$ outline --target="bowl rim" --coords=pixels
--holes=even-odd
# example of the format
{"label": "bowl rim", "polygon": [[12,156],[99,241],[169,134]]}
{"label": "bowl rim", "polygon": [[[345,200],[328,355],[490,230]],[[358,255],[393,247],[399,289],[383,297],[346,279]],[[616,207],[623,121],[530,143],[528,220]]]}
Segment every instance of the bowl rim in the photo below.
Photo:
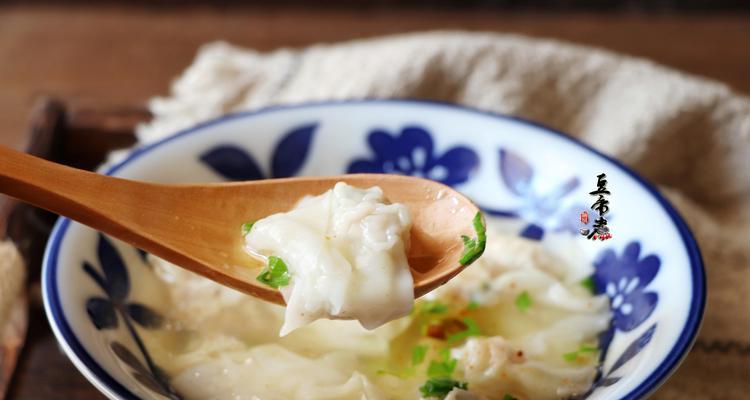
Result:
{"label": "bowl rim", "polygon": [[[124,159],[105,169],[104,174],[111,175],[134,160],[156,148],[187,135],[236,119],[249,118],[274,112],[322,107],[379,104],[437,107],[514,122],[533,127],[546,133],[561,137],[611,163],[632,178],[654,197],[671,219],[679,233],[689,259],[693,294],[687,319],[677,340],[661,364],[635,388],[621,399],[640,399],[654,392],[676,369],[686,356],[695,341],[704,315],[706,300],[706,275],[701,253],[690,229],[677,211],[654,186],[621,162],[562,132],[540,123],[523,118],[437,100],[411,99],[366,99],[317,101],[269,106],[255,110],[230,113],[179,131],[152,143],[134,148]],[[42,264],[42,290],[45,312],[56,338],[66,354],[81,373],[98,389],[111,399],[140,399],[101,367],[85,349],[76,337],[64,315],[57,286],[58,256],[62,241],[71,220],[61,216],[56,222],[47,243]]]}

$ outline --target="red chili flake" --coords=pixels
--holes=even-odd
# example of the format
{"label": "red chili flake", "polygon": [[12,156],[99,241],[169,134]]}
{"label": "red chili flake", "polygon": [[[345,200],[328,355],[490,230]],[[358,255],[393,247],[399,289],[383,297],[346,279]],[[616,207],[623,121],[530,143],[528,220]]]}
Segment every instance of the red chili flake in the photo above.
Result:
{"label": "red chili flake", "polygon": [[458,319],[453,318],[449,318],[442,321],[438,323],[431,323],[427,328],[426,332],[426,336],[441,340],[445,340],[449,336],[459,332],[465,331],[467,327],[465,323]]}
{"label": "red chili flake", "polygon": [[441,340],[445,340],[446,338],[445,332],[441,324],[431,324],[427,327],[426,336]]}
{"label": "red chili flake", "polygon": [[466,324],[462,321],[458,319],[452,318],[451,319],[447,319],[443,321],[444,330],[447,336],[460,332],[464,331],[468,328]]}

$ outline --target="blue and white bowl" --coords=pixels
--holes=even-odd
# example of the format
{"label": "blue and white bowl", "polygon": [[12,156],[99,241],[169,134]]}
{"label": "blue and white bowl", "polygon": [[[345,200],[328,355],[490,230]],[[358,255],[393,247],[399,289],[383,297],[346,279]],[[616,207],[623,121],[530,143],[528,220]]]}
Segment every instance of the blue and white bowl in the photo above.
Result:
{"label": "blue and white bowl", "polygon": [[[639,399],[654,391],[676,368],[693,343],[703,314],[705,299],[705,277],[700,254],[689,229],[671,205],[650,185],[620,163],[564,135],[528,121],[439,103],[397,100],[338,102],[279,107],[233,115],[203,124],[132,152],[125,160],[107,170],[107,174],[146,181],[183,183],[272,178],[300,175],[330,175],[351,172],[389,172],[422,176],[450,184],[474,199],[488,213],[507,220],[519,235],[543,241],[546,232],[557,231],[575,235],[597,268],[594,278],[597,291],[609,295],[613,312],[613,325],[602,337],[603,368],[588,399]],[[144,329],[158,329],[162,318],[149,306],[150,298],[139,298],[130,288],[144,283],[142,252],[62,217],[56,225],[46,251],[43,274],[44,301],[50,323],[62,347],[80,371],[109,398],[122,399],[176,397],[167,378],[153,362],[141,338]],[[607,173],[611,212],[607,215],[613,239],[593,242],[580,235],[579,213],[590,208],[599,173]]]}

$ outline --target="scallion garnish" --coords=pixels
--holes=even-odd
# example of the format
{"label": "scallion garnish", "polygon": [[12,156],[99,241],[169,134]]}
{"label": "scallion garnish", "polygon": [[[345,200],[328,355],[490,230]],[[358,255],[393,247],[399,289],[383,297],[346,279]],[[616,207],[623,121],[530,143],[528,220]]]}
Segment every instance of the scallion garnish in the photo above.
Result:
{"label": "scallion garnish", "polygon": [[581,281],[580,284],[582,286],[590,292],[591,294],[595,294],[596,288],[595,283],[592,276],[589,276]]}
{"label": "scallion garnish", "polygon": [[278,288],[289,284],[291,278],[286,265],[281,258],[274,256],[269,256],[267,265],[256,278],[259,281],[274,288]]}
{"label": "scallion garnish", "polygon": [[451,358],[450,352],[451,351],[447,348],[440,350],[440,359],[431,361],[428,367],[427,373],[429,377],[450,377],[457,365],[458,360]]}
{"label": "scallion garnish", "polygon": [[426,381],[424,385],[419,389],[423,397],[436,397],[442,399],[455,388],[466,390],[469,385],[465,382],[461,382],[448,378],[433,378]]}
{"label": "scallion garnish", "polygon": [[486,246],[486,227],[481,212],[477,212],[473,220],[473,226],[477,236],[476,238],[472,239],[465,235],[462,235],[461,238],[464,244],[464,251],[460,260],[459,261],[462,266],[466,266],[472,263],[482,255]]}
{"label": "scallion garnish", "polygon": [[247,234],[249,234],[255,222],[253,221],[248,221],[250,222],[246,222],[241,225],[242,237],[247,236]]}
{"label": "scallion garnish", "polygon": [[519,311],[524,312],[532,306],[533,302],[531,297],[527,291],[524,291],[518,295],[515,300],[515,306]]}
{"label": "scallion garnish", "polygon": [[427,346],[421,345],[420,346],[416,346],[412,348],[412,365],[414,366],[418,365],[422,363],[426,355],[428,349]]}
{"label": "scallion garnish", "polygon": [[469,302],[466,308],[467,311],[473,311],[479,308],[479,303],[473,300]]}
{"label": "scallion garnish", "polygon": [[581,345],[578,350],[571,352],[563,354],[564,360],[571,362],[576,361],[581,354],[590,353],[594,353],[598,351],[598,348],[586,345]]}
{"label": "scallion garnish", "polygon": [[506,393],[503,397],[503,400],[517,400],[517,398],[511,395]]}
{"label": "scallion garnish", "polygon": [[593,353],[598,351],[598,348],[590,346],[584,345],[582,345],[579,350],[580,352],[585,353]]}

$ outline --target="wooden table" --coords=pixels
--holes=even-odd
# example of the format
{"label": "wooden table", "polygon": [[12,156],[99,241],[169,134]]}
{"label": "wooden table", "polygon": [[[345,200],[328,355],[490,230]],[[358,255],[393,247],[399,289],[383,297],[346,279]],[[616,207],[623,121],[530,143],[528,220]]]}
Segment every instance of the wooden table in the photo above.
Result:
{"label": "wooden table", "polygon": [[[150,96],[166,93],[169,81],[189,63],[198,47],[205,42],[223,39],[239,45],[268,50],[284,46],[303,46],[314,42],[343,40],[385,34],[434,29],[459,29],[510,32],[575,41],[647,58],[689,72],[724,81],[743,92],[750,92],[750,18],[746,15],[673,15],[647,16],[636,14],[547,14],[415,9],[397,11],[383,8],[360,10],[352,9],[252,8],[225,10],[194,7],[190,9],[74,6],[65,8],[45,6],[0,6],[0,143],[21,147],[26,140],[26,119],[33,100],[41,94],[52,94],[77,104],[116,105],[143,104]],[[59,351],[45,319],[37,293],[32,293],[29,338],[10,392],[10,399],[103,399]]]}

